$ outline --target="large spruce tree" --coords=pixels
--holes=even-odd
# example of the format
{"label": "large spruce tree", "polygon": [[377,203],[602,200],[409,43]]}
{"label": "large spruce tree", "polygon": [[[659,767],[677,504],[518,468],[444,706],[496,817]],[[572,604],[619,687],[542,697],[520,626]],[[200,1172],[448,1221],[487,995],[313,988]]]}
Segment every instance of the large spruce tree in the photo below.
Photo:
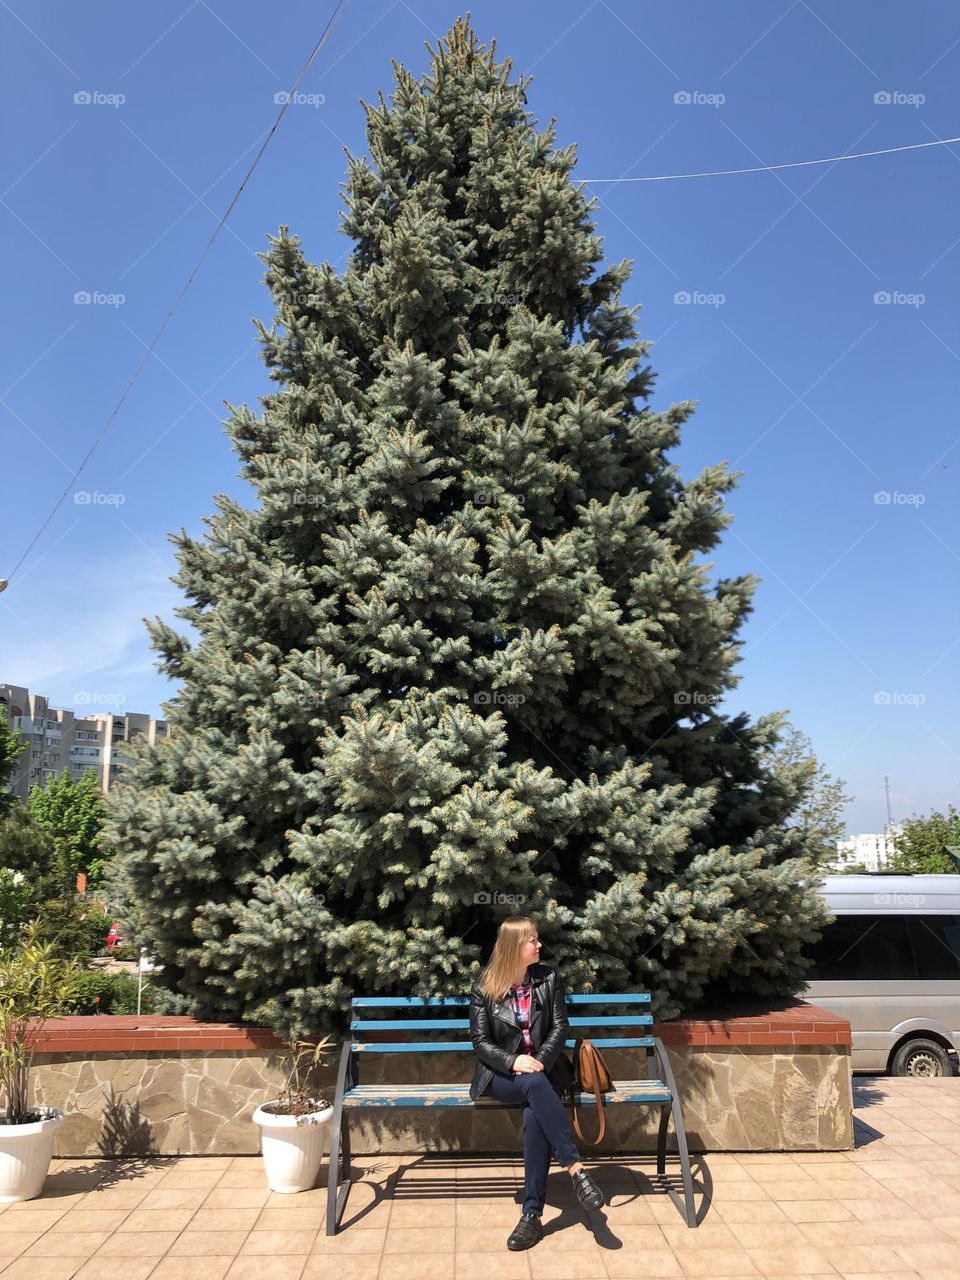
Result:
{"label": "large spruce tree", "polygon": [[498,920],[521,909],[539,917],[546,955],[573,988],[652,990],[656,1014],[667,1017],[723,994],[792,994],[803,986],[802,946],[823,924],[811,842],[789,821],[810,782],[805,762],[778,770],[772,757],[783,715],[726,717],[717,704],[736,684],[737,637],[757,582],[749,575],[710,583],[707,553],[729,521],[722,499],[738,477],[717,464],[686,484],[667,458],[694,403],[651,409],[653,378],[632,309],[620,301],[630,264],[604,265],[589,201],[573,178],[574,151],[534,125],[520,81],[458,21],[419,81],[399,65],[392,99],[365,108],[370,159],[350,158],[343,230],[355,244],[344,272],[311,263],[285,226],[264,255],[277,323],[260,331],[264,359],[279,389],[255,412],[231,405],[227,428],[258,501],[249,509],[221,494],[204,539],[172,534],[196,645],[159,619],[148,626],[164,672],[182,684],[166,709],[174,732],[156,747],[140,746],[114,793],[106,838],[116,849],[137,927],[165,965],[165,979],[195,1014],[266,1020],[287,1033],[336,1026],[351,993],[463,992],[483,959]]}

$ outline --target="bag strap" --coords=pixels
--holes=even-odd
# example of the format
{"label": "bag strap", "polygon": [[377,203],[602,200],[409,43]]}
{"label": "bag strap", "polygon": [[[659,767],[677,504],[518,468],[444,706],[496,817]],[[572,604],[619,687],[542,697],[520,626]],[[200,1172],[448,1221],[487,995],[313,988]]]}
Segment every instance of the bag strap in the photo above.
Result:
{"label": "bag strap", "polygon": [[599,1073],[594,1062],[594,1069],[592,1073],[595,1099],[599,1122],[597,1137],[592,1141],[585,1138],[580,1125],[577,1107],[577,1093],[582,1086],[580,1063],[581,1057],[586,1049],[586,1056],[598,1056],[591,1042],[583,1037],[578,1037],[575,1047],[575,1076],[573,1100],[573,1126],[581,1142],[590,1145],[600,1145],[605,1134],[605,1112],[603,1094],[599,1087]]}

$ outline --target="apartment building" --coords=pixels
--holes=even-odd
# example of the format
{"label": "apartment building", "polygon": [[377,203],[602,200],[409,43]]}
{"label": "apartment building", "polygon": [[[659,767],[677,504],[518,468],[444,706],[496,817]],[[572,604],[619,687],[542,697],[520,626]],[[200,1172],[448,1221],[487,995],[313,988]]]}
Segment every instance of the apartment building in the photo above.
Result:
{"label": "apartment building", "polygon": [[837,842],[837,857],[835,865],[838,871],[842,872],[845,866],[863,865],[871,872],[881,871],[895,852],[894,836],[899,828],[893,825],[886,833],[880,834],[873,833],[857,834]]}
{"label": "apartment building", "polygon": [[5,714],[11,728],[19,730],[28,743],[17,770],[6,789],[26,801],[32,787],[41,786],[66,770],[74,781],[88,771],[95,771],[101,791],[107,793],[122,766],[124,746],[142,733],[151,744],[168,735],[167,721],[154,719],[145,714],[105,710],[86,715],[50,706],[47,698],[22,687],[0,683],[0,713]]}

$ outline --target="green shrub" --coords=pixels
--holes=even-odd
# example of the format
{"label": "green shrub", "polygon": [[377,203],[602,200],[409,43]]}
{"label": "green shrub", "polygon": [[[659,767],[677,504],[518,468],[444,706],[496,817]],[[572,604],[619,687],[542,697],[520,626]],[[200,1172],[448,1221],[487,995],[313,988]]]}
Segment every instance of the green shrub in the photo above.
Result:
{"label": "green shrub", "polygon": [[[116,1015],[137,1013],[137,978],[126,973],[110,973],[97,969],[89,969],[79,975],[78,991],[71,1012],[78,1015],[107,1014]],[[151,988],[144,982],[141,1004],[141,1013],[153,1013]]]}

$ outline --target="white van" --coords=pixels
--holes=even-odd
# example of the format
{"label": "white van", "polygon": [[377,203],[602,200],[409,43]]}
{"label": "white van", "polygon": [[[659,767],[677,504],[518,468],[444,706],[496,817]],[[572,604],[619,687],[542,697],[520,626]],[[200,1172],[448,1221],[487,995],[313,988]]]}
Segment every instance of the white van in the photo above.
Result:
{"label": "white van", "polygon": [[849,1019],[853,1035],[852,1065],[853,1071],[925,1077],[954,1075],[960,1045],[960,875],[827,875],[820,883],[820,890],[837,919],[825,928],[821,941],[808,952],[815,963],[801,997]]}

